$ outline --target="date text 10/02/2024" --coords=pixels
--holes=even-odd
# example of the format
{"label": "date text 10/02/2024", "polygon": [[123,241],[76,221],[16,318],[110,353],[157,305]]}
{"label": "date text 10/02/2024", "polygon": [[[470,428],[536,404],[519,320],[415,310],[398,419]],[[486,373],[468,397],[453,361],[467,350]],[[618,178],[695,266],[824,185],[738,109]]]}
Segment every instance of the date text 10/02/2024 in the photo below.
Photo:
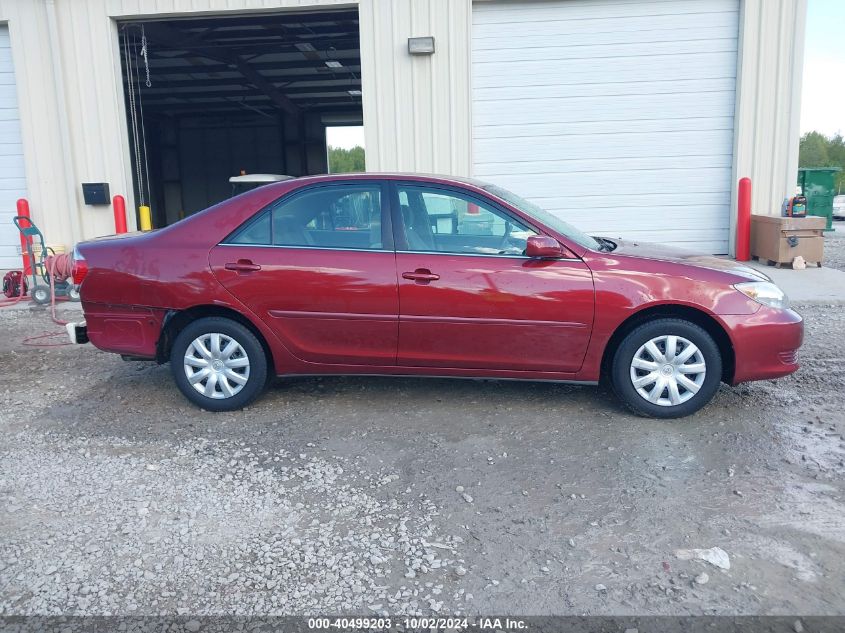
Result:
{"label": "date text 10/02/2024", "polygon": [[480,630],[524,630],[528,627],[524,620],[518,619],[493,617],[463,618],[447,618],[405,617],[393,619],[388,617],[376,618],[359,617],[341,618],[308,618],[308,628],[315,630],[344,630],[357,629],[380,630],[390,630],[399,623],[406,630],[410,629],[459,630],[475,629]]}

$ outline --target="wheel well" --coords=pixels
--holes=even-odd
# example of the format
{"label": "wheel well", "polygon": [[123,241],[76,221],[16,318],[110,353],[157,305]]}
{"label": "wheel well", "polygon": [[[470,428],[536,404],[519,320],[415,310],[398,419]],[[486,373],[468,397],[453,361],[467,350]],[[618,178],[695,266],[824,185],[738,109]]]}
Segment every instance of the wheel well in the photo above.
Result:
{"label": "wheel well", "polygon": [[275,373],[272,352],[263,335],[250,320],[237,311],[222,306],[200,305],[181,311],[171,310],[165,318],[157,345],[156,361],[160,363],[169,362],[173,342],[180,332],[190,323],[200,318],[211,317],[219,317],[228,318],[245,326],[254,334],[263,347],[268,363],[268,370]]}
{"label": "wheel well", "polygon": [[733,378],[735,366],[735,357],[733,347],[729,337],[720,324],[712,317],[703,311],[690,307],[678,305],[660,305],[644,309],[628,317],[615,331],[606,345],[601,366],[601,376],[604,381],[609,375],[613,354],[621,342],[628,333],[643,323],[658,318],[680,318],[691,322],[703,328],[714,340],[718,347],[722,360],[722,381],[730,384]]}

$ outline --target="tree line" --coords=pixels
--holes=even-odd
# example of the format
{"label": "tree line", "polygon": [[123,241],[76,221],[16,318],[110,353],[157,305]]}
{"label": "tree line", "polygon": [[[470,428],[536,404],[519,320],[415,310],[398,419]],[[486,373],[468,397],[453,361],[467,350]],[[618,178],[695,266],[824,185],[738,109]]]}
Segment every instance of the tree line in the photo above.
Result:
{"label": "tree line", "polygon": [[348,149],[338,147],[328,146],[328,159],[329,173],[340,173],[361,172],[365,172],[365,153],[363,147],[358,146]]}
{"label": "tree line", "polygon": [[834,176],[837,193],[845,193],[845,140],[842,135],[838,133],[830,137],[818,132],[814,131],[804,134],[801,138],[799,148],[799,167],[838,167],[843,170]]}

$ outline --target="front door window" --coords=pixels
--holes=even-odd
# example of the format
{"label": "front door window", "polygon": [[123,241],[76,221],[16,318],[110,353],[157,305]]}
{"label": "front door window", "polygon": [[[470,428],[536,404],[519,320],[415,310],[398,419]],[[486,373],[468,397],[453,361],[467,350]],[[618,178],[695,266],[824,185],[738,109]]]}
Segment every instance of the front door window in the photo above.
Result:
{"label": "front door window", "polygon": [[400,186],[398,194],[402,223],[404,228],[408,252],[428,252],[481,255],[523,255],[527,238],[537,232],[492,206],[451,191],[409,186]]}

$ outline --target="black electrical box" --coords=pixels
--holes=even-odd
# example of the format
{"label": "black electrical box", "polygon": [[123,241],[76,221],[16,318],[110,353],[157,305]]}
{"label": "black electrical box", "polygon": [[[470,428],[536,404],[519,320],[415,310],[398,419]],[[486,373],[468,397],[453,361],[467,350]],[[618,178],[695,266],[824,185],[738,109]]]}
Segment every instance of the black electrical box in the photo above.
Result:
{"label": "black electrical box", "polygon": [[106,205],[110,204],[109,187],[109,183],[82,183],[82,188],[85,205]]}

